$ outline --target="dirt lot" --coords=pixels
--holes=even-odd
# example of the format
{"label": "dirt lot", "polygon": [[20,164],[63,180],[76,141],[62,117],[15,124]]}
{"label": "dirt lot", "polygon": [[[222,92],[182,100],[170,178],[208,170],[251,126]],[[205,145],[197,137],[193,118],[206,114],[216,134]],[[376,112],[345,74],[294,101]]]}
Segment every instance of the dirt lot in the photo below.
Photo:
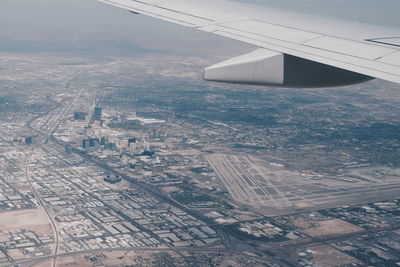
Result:
{"label": "dirt lot", "polygon": [[[77,266],[81,267],[90,266],[126,266],[130,265],[135,264],[142,266],[151,266],[154,259],[153,255],[158,252],[148,251],[122,251],[106,251],[89,253],[85,253],[79,254],[72,256],[63,257],[57,260],[57,267],[67,267]],[[172,254],[170,255],[177,256],[173,252],[167,252]]]}
{"label": "dirt lot", "polygon": [[26,229],[30,229],[40,234],[52,234],[52,229],[49,220],[46,215],[43,209],[39,208],[37,209],[23,210],[19,211],[15,211],[0,213],[0,231],[5,231]]}
{"label": "dirt lot", "polygon": [[346,234],[363,231],[363,229],[340,219],[331,219],[333,220],[322,221],[317,224],[319,225],[304,230],[304,232],[312,236],[318,237],[342,234]]}
{"label": "dirt lot", "polygon": [[312,262],[317,266],[343,266],[348,264],[349,265],[353,263],[358,264],[362,263],[357,259],[352,257],[335,249],[325,245],[321,245],[319,246],[311,247],[310,249],[314,252],[313,256],[313,260]]}
{"label": "dirt lot", "polygon": [[[158,265],[156,264],[161,263],[156,260],[160,258],[178,259],[182,256],[170,250],[156,251],[122,250],[115,251],[101,251],[89,253],[82,253],[71,256],[67,256],[57,259],[57,267],[76,267],[109,266],[166,266],[166,265]],[[249,266],[239,264],[231,254],[225,254],[218,266],[224,267],[231,266]],[[191,253],[183,251],[179,253],[187,257],[192,255]],[[207,254],[198,253],[198,255],[206,255]],[[35,267],[39,266],[41,267],[41,265],[35,265]],[[259,266],[255,265],[253,266],[257,267]]]}

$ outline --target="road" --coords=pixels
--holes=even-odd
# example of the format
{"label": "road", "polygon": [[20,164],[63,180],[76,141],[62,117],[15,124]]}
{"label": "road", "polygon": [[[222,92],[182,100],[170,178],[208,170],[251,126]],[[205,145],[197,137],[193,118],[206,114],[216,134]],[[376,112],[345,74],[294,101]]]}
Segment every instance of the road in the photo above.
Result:
{"label": "road", "polygon": [[[89,155],[83,151],[53,137],[52,136],[51,141],[68,148],[73,152],[79,154],[81,157],[114,175],[118,175],[125,180],[157,198],[162,202],[170,204],[170,205],[182,210],[188,214],[208,225],[213,227],[219,234],[223,241],[226,248],[230,251],[232,251],[237,254],[244,254],[248,249],[248,252],[258,252],[259,255],[265,254],[256,248],[253,243],[253,240],[248,239],[229,228],[223,225],[217,224],[211,219],[204,216],[204,215],[177,202],[165,195],[156,188],[146,183],[137,180],[123,173],[119,172],[112,167],[106,164],[99,158]],[[265,248],[266,255],[257,257],[253,257],[261,262],[268,263],[285,263],[289,266],[297,266],[287,258],[287,254],[281,252],[279,247],[271,246],[271,248]],[[273,259],[269,256],[276,256],[278,258]],[[280,258],[278,255],[285,255],[285,257]],[[114,210],[121,216],[120,211]],[[266,257],[268,254],[268,261]]]}
{"label": "road", "polygon": [[[224,226],[216,224],[211,219],[206,217],[200,213],[186,207],[176,202],[163,194],[151,185],[138,181],[131,177],[121,173],[106,164],[101,160],[86,153],[66,143],[61,141],[54,137],[54,133],[62,121],[68,114],[72,112],[75,104],[82,100],[79,95],[71,101],[63,104],[49,113],[29,122],[27,126],[41,137],[42,141],[37,144],[28,155],[25,165],[26,175],[33,192],[39,203],[43,206],[52,226],[55,235],[55,248],[52,256],[48,256],[54,259],[52,266],[55,267],[58,254],[59,239],[56,224],[37,190],[33,186],[29,174],[29,163],[35,152],[39,148],[45,143],[53,142],[64,147],[68,147],[71,151],[77,153],[86,160],[111,173],[121,176],[125,180],[157,198],[161,201],[169,204],[184,211],[188,214],[208,225],[212,225],[217,231],[222,239],[227,250],[233,251],[237,254],[243,254],[246,250],[254,252],[257,249],[251,244],[251,240],[247,243],[241,235]],[[295,266],[285,259],[267,259],[263,256],[261,256],[256,259],[260,262],[270,263],[273,262],[286,262],[288,266]],[[136,222],[121,212],[108,205],[103,203],[118,214],[137,226],[138,228],[144,230]],[[269,255],[275,255],[275,248],[267,253]],[[169,248],[179,253],[175,248]],[[186,249],[191,251],[191,248]],[[257,252],[262,255],[260,251]],[[37,123],[39,121],[42,123]]]}
{"label": "road", "polygon": [[[43,114],[27,122],[26,127],[38,133],[39,135],[39,140],[27,155],[24,166],[25,175],[32,192],[37,200],[40,204],[49,220],[54,234],[54,242],[53,253],[54,257],[51,266],[56,267],[56,263],[59,247],[59,235],[56,223],[49,209],[45,203],[40,193],[36,189],[33,184],[30,175],[30,162],[39,148],[51,138],[61,123],[73,109],[76,104],[81,100],[81,95],[83,91],[82,91],[77,96],[70,101],[63,103]],[[73,77],[66,82],[66,88],[68,89],[73,78]],[[36,123],[39,121],[43,121],[43,123]]]}
{"label": "road", "polygon": [[[133,178],[120,172],[107,164],[102,160],[70,145],[54,137],[54,133],[60,124],[73,110],[75,105],[82,100],[80,94],[68,102],[64,102],[50,112],[41,116],[35,120],[30,121],[27,126],[32,130],[37,132],[41,141],[35,145],[26,158],[25,167],[26,177],[35,196],[43,208],[51,223],[54,232],[55,244],[52,255],[35,259],[21,261],[18,263],[31,263],[34,265],[45,260],[53,259],[52,266],[55,267],[57,258],[81,253],[83,252],[59,253],[58,249],[59,245],[59,238],[57,229],[57,225],[39,193],[34,187],[31,181],[29,169],[30,161],[34,156],[36,151],[46,143],[46,146],[53,142],[58,145],[69,148],[73,152],[79,155],[88,162],[92,163],[104,170],[115,175],[119,175],[125,180],[155,197],[162,202],[167,203],[183,211],[206,224],[212,226],[219,234],[227,251],[237,254],[244,254],[246,252],[258,253],[259,257],[254,257],[258,262],[265,263],[273,263],[280,264],[284,263],[288,266],[296,266],[296,259],[292,257],[299,248],[318,243],[325,243],[349,236],[334,236],[326,238],[318,238],[307,236],[308,241],[299,242],[295,241],[282,244],[261,244],[243,236],[223,225],[215,224],[213,220],[196,211],[178,203],[151,185]],[[119,215],[133,224],[143,231],[147,231],[128,216],[122,212],[113,208],[90,192],[86,192],[109,208],[113,210]],[[165,250],[173,250],[179,253],[182,251],[207,251],[214,249],[205,247],[201,248],[174,248],[170,247]],[[147,248],[139,249],[135,248],[132,250],[154,250]],[[121,250],[127,250],[127,248],[121,248]],[[273,219],[268,217],[269,221]]]}
{"label": "road", "polygon": [[[51,214],[42,197],[38,191],[37,191],[32,182],[30,176],[30,172],[29,167],[31,159],[36,151],[40,146],[42,144],[48,139],[44,138],[43,140],[33,147],[33,148],[29,153],[26,159],[25,164],[25,172],[26,178],[28,182],[32,192],[40,204],[49,220],[54,234],[54,242],[53,255],[57,255],[58,254],[59,242],[59,238],[57,226],[52,215]],[[56,256],[53,260],[52,266],[55,267],[56,265]]]}
{"label": "road", "polygon": [[[28,266],[33,266],[39,264],[39,263],[56,257],[58,258],[75,256],[75,255],[91,253],[101,252],[120,251],[152,251],[157,252],[168,251],[172,251],[172,248],[147,248],[143,247],[141,248],[125,248],[103,249],[94,249],[86,251],[80,251],[74,252],[62,253],[55,255],[50,255],[39,257],[32,259],[26,259],[18,261],[18,264],[22,264]],[[173,250],[180,252],[180,251],[185,252],[189,251],[192,252],[214,252],[216,249],[215,247],[190,247],[188,248],[174,248]],[[229,252],[228,250],[224,250],[217,247],[217,250],[223,252]]]}

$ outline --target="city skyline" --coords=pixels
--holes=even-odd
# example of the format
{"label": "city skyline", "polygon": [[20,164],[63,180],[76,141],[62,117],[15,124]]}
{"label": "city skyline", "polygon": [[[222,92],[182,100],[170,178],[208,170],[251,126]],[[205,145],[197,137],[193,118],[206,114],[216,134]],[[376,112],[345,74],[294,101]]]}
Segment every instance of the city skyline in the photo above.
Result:
{"label": "city skyline", "polygon": [[[297,266],[396,266],[400,264],[400,160],[399,156],[400,131],[400,85],[380,80],[343,87],[309,90],[238,85],[204,82],[201,70],[206,66],[252,50],[252,46],[136,15],[92,1],[6,0],[0,5],[0,225],[0,266],[42,266],[46,267],[89,266]],[[304,2],[303,10],[318,2],[320,6],[308,12],[334,13],[334,0]],[[297,9],[299,4],[292,1],[267,1],[274,7]],[[396,12],[397,1],[387,1],[391,7],[386,23],[394,23],[390,15]],[[370,0],[363,7],[370,13],[380,1]],[[342,16],[348,16],[360,1],[355,1]],[[384,21],[380,15],[375,22]]]}

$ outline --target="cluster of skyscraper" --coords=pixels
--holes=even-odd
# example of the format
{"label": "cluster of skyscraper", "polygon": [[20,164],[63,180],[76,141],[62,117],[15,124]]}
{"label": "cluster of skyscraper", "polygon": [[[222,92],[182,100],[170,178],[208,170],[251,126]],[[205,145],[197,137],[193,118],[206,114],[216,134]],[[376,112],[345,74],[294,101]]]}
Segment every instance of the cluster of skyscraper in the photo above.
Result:
{"label": "cluster of skyscraper", "polygon": [[95,147],[97,145],[102,145],[106,146],[110,143],[108,143],[108,139],[106,137],[102,137],[100,138],[92,138],[84,139],[82,142],[82,148],[86,149],[87,148]]}
{"label": "cluster of skyscraper", "polygon": [[[80,111],[76,111],[75,113],[74,111],[74,120],[79,121],[85,121],[88,114],[88,113]],[[96,105],[93,115],[93,119],[98,121],[102,120],[102,108],[97,106]]]}

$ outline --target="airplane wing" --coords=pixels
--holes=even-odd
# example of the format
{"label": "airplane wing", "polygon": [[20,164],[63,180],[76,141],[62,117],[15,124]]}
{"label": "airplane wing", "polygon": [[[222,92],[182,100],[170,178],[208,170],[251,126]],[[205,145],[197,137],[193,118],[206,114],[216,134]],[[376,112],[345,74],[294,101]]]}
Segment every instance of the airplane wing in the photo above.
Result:
{"label": "airplane wing", "polygon": [[251,44],[260,48],[252,52],[217,64],[206,69],[204,74],[205,80],[236,83],[271,85],[287,87],[317,87],[336,86],[361,82],[374,78],[400,83],[400,29],[343,21],[322,17],[299,14],[226,0],[99,0],[99,1],[155,18],[223,36]]}

